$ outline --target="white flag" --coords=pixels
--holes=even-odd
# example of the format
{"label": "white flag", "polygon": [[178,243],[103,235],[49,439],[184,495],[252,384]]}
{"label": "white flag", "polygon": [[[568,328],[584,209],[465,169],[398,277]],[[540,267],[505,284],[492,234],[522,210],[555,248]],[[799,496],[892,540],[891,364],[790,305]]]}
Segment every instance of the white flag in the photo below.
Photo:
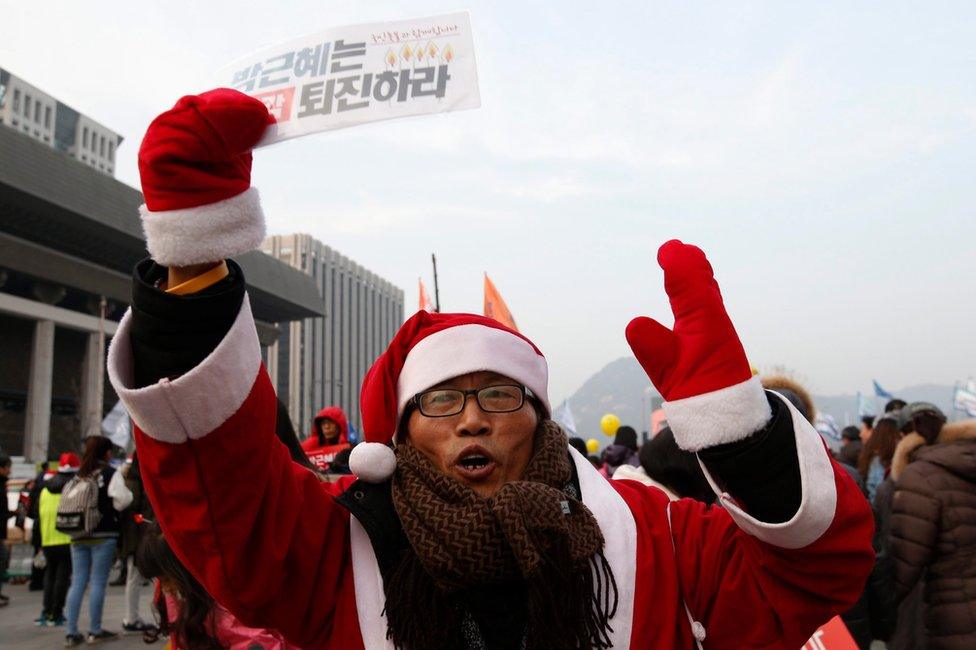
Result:
{"label": "white flag", "polygon": [[575,420],[570,407],[569,401],[565,400],[552,414],[552,420],[561,426],[568,436],[576,436],[576,429]]}
{"label": "white flag", "polygon": [[815,428],[825,440],[830,448],[835,450],[840,447],[841,438],[841,434],[833,418],[830,414],[822,413],[816,416],[814,424]]}
{"label": "white flag", "polygon": [[[956,387],[954,394],[954,402],[953,406],[957,410],[965,412],[969,417],[976,417],[976,390],[972,390],[970,386],[965,387],[967,388]],[[970,385],[974,382],[970,381]]]}
{"label": "white flag", "polygon": [[131,429],[130,416],[121,401],[118,401],[108,414],[104,418],[101,425],[101,433],[112,441],[113,444],[127,450],[131,437]]}
{"label": "white flag", "polygon": [[869,397],[858,392],[857,395],[857,409],[859,417],[874,416],[876,411],[873,399],[869,398]]}
{"label": "white flag", "polygon": [[481,106],[478,79],[469,14],[463,12],[418,19],[338,27],[267,48],[231,63],[219,72],[218,84],[241,91],[263,101],[276,119],[276,124],[268,128],[259,146],[307,134],[400,117],[477,108]]}

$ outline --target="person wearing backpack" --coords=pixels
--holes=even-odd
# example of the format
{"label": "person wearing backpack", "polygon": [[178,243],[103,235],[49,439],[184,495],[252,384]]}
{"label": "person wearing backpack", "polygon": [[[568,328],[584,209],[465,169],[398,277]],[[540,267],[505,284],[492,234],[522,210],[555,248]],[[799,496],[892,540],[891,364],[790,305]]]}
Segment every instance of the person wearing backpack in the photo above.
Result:
{"label": "person wearing backpack", "polygon": [[133,499],[132,492],[126,487],[123,475],[108,464],[112,449],[112,442],[104,436],[93,436],[86,439],[83,457],[77,475],[64,487],[57,513],[57,529],[71,535],[72,578],[67,600],[68,633],[65,638],[65,648],[82,644],[86,639],[78,630],[78,620],[85,589],[91,584],[89,603],[90,624],[87,642],[91,644],[118,639],[117,633],[102,629],[101,620],[108,574],[114,559],[120,530],[119,512],[129,506]]}
{"label": "person wearing backpack", "polygon": [[43,611],[35,622],[36,627],[65,625],[64,609],[71,573],[71,536],[56,529],[57,513],[63,489],[75,476],[80,466],[80,461],[76,453],[66,451],[60,457],[55,474],[42,483],[31,503],[30,516],[35,520],[35,528],[45,565],[43,585]]}

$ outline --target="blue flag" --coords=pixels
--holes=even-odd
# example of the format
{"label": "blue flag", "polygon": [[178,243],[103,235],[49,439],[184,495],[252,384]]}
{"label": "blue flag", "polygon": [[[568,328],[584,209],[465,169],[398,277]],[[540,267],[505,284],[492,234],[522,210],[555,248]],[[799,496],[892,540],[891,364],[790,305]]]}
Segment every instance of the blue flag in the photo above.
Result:
{"label": "blue flag", "polygon": [[889,399],[893,399],[894,395],[883,389],[876,380],[873,380],[873,383],[875,395],[877,397]]}

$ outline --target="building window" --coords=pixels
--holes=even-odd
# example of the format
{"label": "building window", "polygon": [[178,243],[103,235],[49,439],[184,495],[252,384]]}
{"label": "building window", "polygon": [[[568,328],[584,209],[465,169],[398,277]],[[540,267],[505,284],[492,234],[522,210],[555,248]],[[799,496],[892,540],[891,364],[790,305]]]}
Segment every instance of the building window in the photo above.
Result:
{"label": "building window", "polygon": [[23,116],[29,120],[31,115],[31,107],[32,99],[30,95],[25,95],[24,107]]}
{"label": "building window", "polygon": [[46,105],[45,110],[44,126],[46,129],[50,129],[51,123],[51,107]]}
{"label": "building window", "polygon": [[41,113],[42,105],[39,101],[35,102],[34,121],[35,123],[40,124],[41,122]]}
{"label": "building window", "polygon": [[[86,149],[88,148],[88,128],[84,126],[83,131],[83,148]],[[84,161],[84,157],[83,155],[83,159]]]}
{"label": "building window", "polygon": [[108,147],[108,158],[110,162],[114,162],[114,142],[110,141],[109,140]]}
{"label": "building window", "polygon": [[20,110],[20,89],[14,89],[13,98],[13,111],[16,112]]}
{"label": "building window", "polygon": [[19,123],[18,119],[14,118],[12,120],[12,126],[14,127],[16,127],[20,124]]}
{"label": "building window", "polygon": [[43,138],[44,142],[50,142],[50,137],[46,135]]}
{"label": "building window", "polygon": [[87,162],[87,158],[83,153],[81,157],[82,162]]}
{"label": "building window", "polygon": [[104,136],[100,136],[99,156],[104,157],[105,155],[105,146],[106,142]]}

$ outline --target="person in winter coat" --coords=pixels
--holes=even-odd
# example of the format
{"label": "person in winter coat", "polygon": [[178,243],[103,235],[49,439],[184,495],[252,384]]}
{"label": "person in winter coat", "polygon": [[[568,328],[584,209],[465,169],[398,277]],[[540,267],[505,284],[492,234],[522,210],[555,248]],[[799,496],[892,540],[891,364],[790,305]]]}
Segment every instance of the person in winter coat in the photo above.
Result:
{"label": "person in winter coat", "polygon": [[924,438],[912,432],[911,422],[900,413],[894,412],[900,430],[910,433],[899,441],[894,451],[889,474],[878,488],[872,506],[876,523],[874,547],[876,552],[876,568],[878,587],[874,590],[877,596],[872,603],[872,627],[878,630],[877,638],[885,641],[888,650],[914,650],[925,647],[925,628],[922,616],[922,585],[920,580],[907,596],[896,600],[895,577],[895,567],[891,548],[892,544],[891,527],[893,498],[898,479],[911,462],[912,455],[924,442]]}
{"label": "person in winter coat", "polygon": [[348,444],[348,421],[344,412],[339,406],[326,406],[320,410],[314,419],[310,434],[302,443],[303,450],[310,451],[326,446],[331,446],[343,444]]}
{"label": "person in winter coat", "polygon": [[637,433],[631,426],[624,425],[619,427],[615,435],[614,442],[603,450],[602,455],[604,466],[603,473],[608,478],[613,476],[618,467],[625,465],[635,468],[641,466],[638,456]]}
{"label": "person in winter coat", "polygon": [[921,581],[923,585],[923,616],[926,647],[941,649],[976,648],[976,527],[970,523],[976,521],[976,421],[972,420],[947,425],[945,416],[935,405],[916,401],[905,407],[914,432],[924,441],[911,455],[911,463],[901,471],[892,500],[891,533],[896,595],[903,598]]}
{"label": "person in winter coat", "polygon": [[856,468],[864,445],[861,440],[859,428],[851,425],[843,428],[841,432],[841,445],[839,450],[836,455],[840,461],[852,467]]}
{"label": "person in winter coat", "polygon": [[866,487],[869,501],[873,502],[876,496],[877,490],[888,474],[895,449],[902,436],[898,426],[897,414],[887,413],[876,419],[871,437],[864,446],[857,463],[857,469]]}
{"label": "person in winter coat", "polygon": [[144,520],[154,520],[155,516],[143,485],[138,454],[134,453],[130,464],[124,475],[125,486],[132,492],[132,501],[119,517],[121,533],[121,543],[118,554],[125,567],[125,595],[126,609],[122,624],[122,633],[128,635],[141,635],[155,627],[143,620],[139,612],[139,605],[145,579],[135,565],[135,555],[146,526],[140,522]]}
{"label": "person in winter coat", "polygon": [[183,99],[152,123],[139,151],[150,259],[134,271],[132,307],[113,338],[107,367],[114,387],[132,416],[146,485],[174,553],[217,601],[246,625],[273,629],[301,648],[685,648],[704,640],[710,648],[798,648],[823,623],[855,601],[873,562],[869,507],[848,475],[834,465],[819,435],[789,402],[763,389],[753,375],[703,251],[675,240],[664,244],[657,254],[675,316],[673,330],[645,316],[632,320],[625,333],[635,355],[665,400],[664,410],[680,447],[697,453],[724,506],[715,509],[687,499],[671,503],[661,491],[630,481],[607,481],[573,449],[551,417],[546,358],[528,338],[483,315],[419,312],[405,322],[363,380],[361,399],[364,437],[349,459],[355,477],[328,484],[293,463],[275,435],[276,398],[261,355],[241,268],[229,258],[261,244],[264,229],[257,196],[249,187],[251,150],[272,120],[264,104],[235,91],[222,89]]}
{"label": "person in winter coat", "polygon": [[46,565],[44,575],[43,592],[43,609],[40,616],[34,621],[37,626],[60,626],[65,624],[64,607],[72,571],[71,558],[70,536],[57,530],[56,525],[57,511],[64,486],[75,476],[80,466],[80,460],[74,452],[64,452],[60,457],[57,467],[57,473],[44,482],[32,502],[30,515],[35,523]]}
{"label": "person in winter coat", "polygon": [[[76,475],[78,478],[95,477],[98,485],[98,510],[101,516],[97,525],[89,536],[72,539],[71,548],[72,576],[67,598],[67,614],[68,632],[65,639],[65,647],[77,646],[86,641],[90,644],[116,639],[118,634],[102,628],[102,613],[108,576],[115,556],[120,529],[119,513],[130,505],[133,497],[132,493],[126,486],[122,474],[109,465],[113,445],[105,436],[91,436],[85,440],[85,448],[80,467]],[[89,585],[89,631],[86,637],[80,634],[78,627],[81,606],[84,594]]]}
{"label": "person in winter coat", "polygon": [[8,521],[13,515],[9,509],[6,486],[12,467],[12,461],[10,457],[0,451],[0,497],[0,543],[0,608],[9,604],[9,597],[2,593],[3,585],[9,559],[6,542],[7,536]]}

